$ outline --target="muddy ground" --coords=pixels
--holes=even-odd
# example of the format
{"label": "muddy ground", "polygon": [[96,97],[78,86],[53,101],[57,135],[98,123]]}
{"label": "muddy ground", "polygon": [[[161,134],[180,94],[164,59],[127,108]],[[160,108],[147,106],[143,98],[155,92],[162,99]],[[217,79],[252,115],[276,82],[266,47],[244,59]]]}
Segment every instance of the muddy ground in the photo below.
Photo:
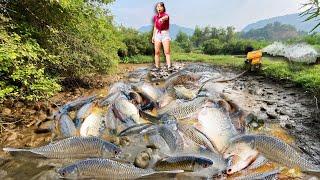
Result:
{"label": "muddy ground", "polygon": [[[295,145],[305,153],[309,155],[312,160],[319,165],[320,159],[320,119],[319,100],[314,96],[300,87],[284,80],[277,80],[255,74],[248,74],[235,80],[214,86],[243,109],[254,114],[256,118],[267,123],[273,123],[278,125],[293,138]],[[0,148],[5,147],[33,147],[45,144],[50,141],[51,135],[48,131],[50,115],[60,106],[79,97],[97,93],[103,95],[107,95],[107,90],[109,86],[115,82],[123,80],[129,72],[139,67],[147,67],[150,65],[144,64],[121,64],[119,68],[122,71],[113,76],[97,76],[80,81],[70,78],[64,80],[65,91],[59,93],[48,101],[33,103],[27,103],[12,101],[7,101],[2,104],[0,108],[1,115],[0,118]],[[2,173],[1,166],[6,166],[8,156],[5,152],[0,151],[0,178]],[[224,68],[220,70],[227,76],[232,77],[239,73],[233,70]]]}

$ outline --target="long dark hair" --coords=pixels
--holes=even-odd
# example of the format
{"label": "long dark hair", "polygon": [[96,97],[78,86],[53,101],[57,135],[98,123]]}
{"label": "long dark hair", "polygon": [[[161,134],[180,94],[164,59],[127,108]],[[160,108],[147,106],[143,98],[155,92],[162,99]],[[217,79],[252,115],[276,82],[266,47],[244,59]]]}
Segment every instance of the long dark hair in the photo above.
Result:
{"label": "long dark hair", "polygon": [[158,2],[155,7],[155,11],[157,12],[157,6],[159,5],[163,7],[164,11],[162,12],[166,12],[166,10],[164,2]]}

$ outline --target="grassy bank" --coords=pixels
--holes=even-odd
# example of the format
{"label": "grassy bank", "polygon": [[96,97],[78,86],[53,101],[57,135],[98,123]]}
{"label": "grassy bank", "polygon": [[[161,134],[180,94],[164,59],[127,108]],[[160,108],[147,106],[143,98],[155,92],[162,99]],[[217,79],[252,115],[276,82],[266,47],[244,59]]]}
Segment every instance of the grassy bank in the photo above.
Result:
{"label": "grassy bank", "polygon": [[[319,95],[320,93],[320,65],[308,65],[297,63],[289,63],[279,58],[275,58],[263,57],[263,67],[261,73],[266,76],[281,79],[289,80]],[[210,63],[215,65],[233,68],[241,69],[243,66],[243,58],[227,55],[213,55],[215,56],[201,54],[189,53],[176,53],[172,55],[173,61],[177,61],[184,62],[182,61],[195,62],[203,62]],[[123,61],[125,63],[153,63],[153,56],[139,56],[141,55],[128,58]]]}

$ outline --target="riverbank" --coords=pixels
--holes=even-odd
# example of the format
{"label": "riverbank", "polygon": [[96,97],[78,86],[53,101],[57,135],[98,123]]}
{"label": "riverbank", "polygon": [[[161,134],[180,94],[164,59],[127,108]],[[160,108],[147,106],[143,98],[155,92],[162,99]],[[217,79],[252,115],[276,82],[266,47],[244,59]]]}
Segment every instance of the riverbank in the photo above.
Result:
{"label": "riverbank", "polygon": [[[320,97],[320,64],[314,65],[309,65],[298,63],[290,63],[281,58],[264,57],[262,70],[260,71],[260,75],[270,78],[276,79],[282,81],[290,81],[299,87],[302,87],[311,92],[317,97]],[[209,63],[214,65],[236,69],[242,69],[244,62],[244,58],[235,56],[227,55],[210,55],[191,53],[176,53],[172,55],[172,60],[177,62],[200,62]],[[126,63],[153,63],[153,56],[139,56],[141,55],[127,58],[121,62]],[[161,60],[164,62],[164,59]]]}

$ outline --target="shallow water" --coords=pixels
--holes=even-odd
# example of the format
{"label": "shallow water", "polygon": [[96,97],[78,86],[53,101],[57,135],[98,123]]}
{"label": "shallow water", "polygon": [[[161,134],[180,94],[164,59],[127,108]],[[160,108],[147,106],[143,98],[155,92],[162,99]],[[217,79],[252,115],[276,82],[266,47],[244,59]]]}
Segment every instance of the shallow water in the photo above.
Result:
{"label": "shallow water", "polygon": [[[272,81],[259,76],[250,76],[242,77],[237,80],[232,82],[213,84],[215,91],[221,91],[230,99],[231,99],[243,109],[256,115],[260,119],[265,119],[263,126],[248,130],[253,133],[266,133],[277,137],[299,148],[310,157],[310,160],[320,161],[320,142],[319,121],[314,114],[318,112],[313,103],[313,98],[302,90],[283,83],[278,84]],[[0,151],[0,179],[59,179],[56,170],[64,165],[72,163],[71,161],[61,160],[50,160],[19,156],[15,157]],[[35,147],[46,144],[51,140],[51,133],[37,134],[33,131],[36,129],[32,126],[31,127],[18,129],[5,132],[1,135],[2,141],[1,148],[6,147],[18,147],[22,148],[29,147]],[[136,144],[142,144],[141,140],[138,142],[132,142],[130,146],[124,148],[124,155],[127,155],[126,160],[132,161],[139,152],[144,150],[145,145],[137,148]],[[309,178],[309,175],[302,174],[297,170],[282,170],[282,178],[295,177]],[[173,178],[184,179],[194,179],[195,177],[181,174],[175,177],[167,175],[156,175],[142,179],[160,178],[167,179]],[[223,75],[232,77],[235,73],[229,70],[222,69]],[[89,90],[89,94],[94,92],[98,92],[105,95],[108,92],[104,89]],[[125,65],[133,68],[131,69],[144,67],[147,65]],[[268,163],[265,168],[266,171],[272,169],[275,165]],[[284,108],[287,112],[281,112]],[[162,84],[157,85],[162,87]]]}

